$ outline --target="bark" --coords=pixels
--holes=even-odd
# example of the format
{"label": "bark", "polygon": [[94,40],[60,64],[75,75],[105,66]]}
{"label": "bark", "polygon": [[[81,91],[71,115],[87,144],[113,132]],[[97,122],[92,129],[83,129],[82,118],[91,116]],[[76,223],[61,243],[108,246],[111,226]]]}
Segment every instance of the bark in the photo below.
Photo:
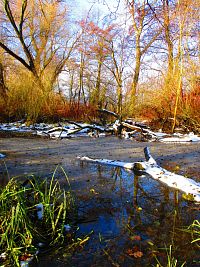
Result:
{"label": "bark", "polygon": [[[111,42],[111,54],[113,61],[114,65],[114,69],[111,69],[108,67],[106,68],[110,69],[114,76],[115,79],[117,84],[117,113],[121,115],[122,115],[122,82],[123,66],[122,68],[124,53],[122,48],[122,53],[120,61],[120,66],[118,63],[115,54],[114,45],[112,40]],[[124,39],[122,45],[124,48]]]}
{"label": "bark", "polygon": [[1,42],[0,43],[0,47],[6,52],[10,55],[16,59],[23,65],[24,65],[24,67],[28,69],[28,70],[32,72],[31,66],[22,58],[16,54],[5,45]]}
{"label": "bark", "polygon": [[69,73],[70,77],[69,88],[69,100],[70,104],[74,101],[73,97],[73,93],[74,81],[74,77],[75,73],[74,75],[74,70],[71,70]]}
{"label": "bark", "polygon": [[131,92],[132,100],[132,105],[134,105],[137,90],[137,86],[138,84],[140,71],[141,65],[141,57],[140,40],[140,33],[139,36],[136,37],[136,52],[135,67],[133,79],[132,86],[132,90],[131,88],[132,94]]}
{"label": "bark", "polygon": [[2,63],[0,61],[0,96],[1,96],[5,99],[7,95],[7,91],[8,89],[5,84],[4,75],[4,71]]}
{"label": "bark", "polygon": [[[183,94],[182,93],[182,88],[183,70],[183,30],[185,25],[186,13],[187,12],[182,13],[182,11],[179,18],[179,34],[178,51],[176,63],[176,68],[177,82],[176,95],[173,118],[172,132],[173,134],[176,125],[176,121],[178,110],[180,99]],[[178,7],[180,8],[181,3],[178,0]]]}
{"label": "bark", "polygon": [[81,157],[77,157],[79,160],[94,163],[106,165],[112,165],[110,166],[120,167],[128,169],[133,170],[134,167],[134,163],[127,163],[120,161],[115,160],[101,159],[95,159],[85,156]]}
{"label": "bark", "polygon": [[84,67],[85,65],[83,53],[81,53],[80,67],[79,74],[79,85],[78,100],[78,105],[80,104],[81,98],[81,94],[83,95],[83,99],[85,105],[86,103],[86,102],[84,90],[84,84],[83,80],[84,74]]}
{"label": "bark", "polygon": [[200,202],[200,184],[189,178],[170,172],[163,168],[158,165],[151,155],[148,147],[147,146],[144,150],[144,151],[146,162],[139,162],[135,163],[134,168],[134,170],[149,174],[152,178],[172,188],[183,192],[187,194],[190,198],[190,200],[194,200],[195,201]]}
{"label": "bark", "polygon": [[100,108],[102,108],[102,104],[100,98],[100,94],[101,78],[101,74],[102,64],[102,60],[100,60],[102,59],[98,60],[98,65],[97,76],[96,85],[94,91],[95,89],[94,93],[94,97],[93,101],[95,105],[96,105]]}
{"label": "bark", "polygon": [[[50,36],[49,28],[47,28],[44,35],[42,34],[38,37],[35,36],[35,30],[33,21],[35,18],[30,19],[26,17],[28,0],[23,0],[21,4],[21,10],[19,22],[15,17],[13,10],[12,12],[11,0],[4,0],[4,5],[5,13],[10,24],[14,32],[20,43],[24,56],[19,56],[17,52],[13,50],[12,46],[8,46],[0,40],[0,47],[24,66],[28,70],[32,73],[38,86],[44,91],[44,86],[42,82],[42,75],[44,75],[44,71],[49,65],[52,61],[59,47],[55,48],[55,44],[53,38],[57,38],[55,32],[55,36]],[[60,53],[58,58],[59,62],[55,65],[54,71],[50,80],[50,84],[52,88],[56,81],[58,76],[62,71],[69,58],[70,57],[75,45],[80,37],[79,34],[72,43],[70,47],[64,46],[66,47],[62,54]],[[29,22],[30,32],[28,36],[25,30],[26,28],[24,24],[27,19]],[[28,44],[27,40],[31,39],[31,43]],[[39,37],[40,43],[35,39]],[[43,29],[39,29],[41,33]],[[43,13],[44,18],[45,20],[45,14]],[[47,48],[48,44],[51,47]],[[40,58],[43,57],[43,59]]]}
{"label": "bark", "polygon": [[121,122],[121,125],[126,128],[130,130],[135,130],[141,132],[142,132],[142,128],[137,126],[133,125],[130,124],[125,122]]}
{"label": "bark", "polygon": [[164,19],[164,25],[165,39],[167,44],[168,50],[168,67],[167,80],[171,78],[172,78],[173,71],[174,67],[174,62],[173,47],[173,43],[171,39],[170,32],[170,25],[169,8],[169,0],[165,0],[163,1]]}
{"label": "bark", "polygon": [[139,80],[141,65],[141,59],[156,40],[161,33],[162,32],[162,28],[161,27],[155,31],[155,32],[151,37],[147,43],[146,44],[145,37],[141,35],[145,34],[144,30],[145,26],[145,18],[149,15],[146,11],[145,5],[149,2],[145,3],[145,0],[141,5],[142,9],[141,14],[139,18],[137,18],[134,1],[132,1],[132,5],[130,2],[129,4],[130,12],[132,16],[133,21],[133,29],[134,27],[136,45],[135,52],[135,65],[132,83],[131,88],[131,107],[132,111],[134,111],[137,92],[137,88]]}
{"label": "bark", "polygon": [[43,88],[42,83],[40,79],[34,62],[34,58],[30,50],[29,49],[28,45],[26,45],[24,36],[23,35],[23,26],[25,19],[25,13],[27,6],[27,0],[24,0],[22,4],[21,11],[20,21],[18,25],[17,25],[11,9],[10,6],[10,2],[11,1],[7,0],[4,2],[4,6],[7,17],[13,28],[15,32],[17,37],[21,44],[21,46],[26,57],[28,62],[21,57],[17,54],[10,48],[6,45],[4,43],[0,42],[0,47],[10,55],[16,59],[27,69],[32,73],[37,83],[40,87],[41,88]]}
{"label": "bark", "polygon": [[118,119],[120,119],[120,115],[117,114],[117,113],[110,111],[106,109],[98,109],[98,111],[106,114],[111,115],[117,118]]}

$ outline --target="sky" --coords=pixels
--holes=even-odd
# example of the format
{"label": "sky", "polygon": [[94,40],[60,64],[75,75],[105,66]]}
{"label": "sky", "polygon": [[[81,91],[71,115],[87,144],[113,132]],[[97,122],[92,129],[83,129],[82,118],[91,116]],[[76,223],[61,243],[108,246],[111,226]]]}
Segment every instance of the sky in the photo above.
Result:
{"label": "sky", "polygon": [[[95,3],[94,5],[94,1],[90,0],[76,0],[77,4],[78,2],[79,7],[82,12],[87,11],[92,7],[93,8],[99,9],[103,12],[108,12],[108,9],[106,4],[103,4],[104,1],[98,1],[101,3]],[[108,3],[109,1],[109,6],[113,6],[113,4],[117,1],[113,0],[109,0]]]}
{"label": "sky", "polygon": [[[77,11],[81,13],[82,17],[83,15],[87,15],[87,14],[90,9],[90,12],[99,10],[99,15],[106,16],[104,15],[110,14],[110,11],[114,12],[115,10],[116,12],[117,4],[117,0],[97,0],[95,4],[94,2],[96,1],[92,0],[75,0],[77,7]],[[121,3],[123,2],[122,0]]]}

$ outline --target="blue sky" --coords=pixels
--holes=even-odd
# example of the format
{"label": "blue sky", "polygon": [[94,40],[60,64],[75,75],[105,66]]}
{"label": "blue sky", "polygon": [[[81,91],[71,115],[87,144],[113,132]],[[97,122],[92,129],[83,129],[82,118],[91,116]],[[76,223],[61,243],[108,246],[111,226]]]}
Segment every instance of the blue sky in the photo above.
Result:
{"label": "blue sky", "polygon": [[[111,15],[111,12],[113,12],[112,16],[111,16],[115,21],[116,22],[120,23],[124,23],[126,15],[125,14],[127,10],[124,5],[124,1],[120,1],[120,5],[118,7],[118,4],[119,0],[92,0],[74,0],[73,3],[73,12],[76,18],[80,19],[85,18],[90,14],[92,18],[94,14],[98,14],[98,18],[100,18],[104,19],[106,15]],[[116,10],[117,12],[117,17],[116,14]],[[87,13],[90,12],[89,14]]]}
{"label": "blue sky", "polygon": [[[83,14],[88,12],[91,8],[91,6],[93,10],[98,10],[99,8],[99,11],[105,14],[110,12],[109,11],[108,6],[105,4],[103,0],[97,1],[95,2],[98,2],[94,4],[95,1],[91,0],[76,0],[77,6],[77,7]],[[108,0],[106,1],[109,6],[110,10],[114,11],[115,10],[117,5],[117,1],[115,0]]]}
{"label": "blue sky", "polygon": [[[93,8],[97,8],[97,9],[99,8],[103,12],[107,11],[107,8],[105,4],[103,5],[104,4],[99,4],[97,3],[93,4],[94,1],[88,0],[76,0],[77,4],[78,3],[80,10],[84,12],[84,11],[88,11],[93,5]],[[113,0],[108,1],[111,2],[113,2]],[[102,2],[104,1],[99,1]]]}

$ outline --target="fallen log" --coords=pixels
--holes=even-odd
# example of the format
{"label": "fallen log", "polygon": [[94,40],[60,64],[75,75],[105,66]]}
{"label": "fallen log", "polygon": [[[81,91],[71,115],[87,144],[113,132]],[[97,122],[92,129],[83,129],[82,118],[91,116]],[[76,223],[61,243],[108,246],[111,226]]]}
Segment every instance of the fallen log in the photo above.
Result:
{"label": "fallen log", "polygon": [[85,161],[93,163],[101,164],[105,165],[109,165],[117,167],[120,167],[132,170],[134,169],[134,163],[131,163],[114,160],[102,159],[95,159],[85,156],[79,156],[76,158],[82,161]]}
{"label": "fallen log", "polygon": [[138,125],[134,124],[136,125],[132,125],[126,122],[121,122],[121,124],[123,127],[133,131],[133,130],[136,131],[141,132],[141,134],[148,134],[153,137],[156,138],[158,138],[157,134],[153,132],[146,127],[146,129],[143,125],[143,127],[139,126],[139,123]]}
{"label": "fallen log", "polygon": [[143,129],[140,127],[133,125],[130,124],[125,122],[121,122],[121,125],[126,128],[131,130],[135,130],[141,132],[142,132]]}
{"label": "fallen log", "polygon": [[134,166],[134,170],[149,174],[152,178],[170,187],[181,191],[192,197],[189,199],[193,199],[195,201],[200,202],[200,183],[195,182],[193,179],[187,178],[181,175],[176,174],[166,170],[158,165],[151,155],[148,147],[144,147],[144,151],[146,162],[136,162]]}
{"label": "fallen log", "polygon": [[127,137],[131,137],[137,132],[139,132],[141,136],[145,141],[150,139],[155,140],[157,140],[157,136],[156,133],[153,132],[147,128],[147,126],[137,123],[131,124],[127,122],[116,120],[115,124],[113,126],[114,130],[116,131],[118,135],[124,134],[123,128],[124,129],[128,130],[127,134],[124,135]]}
{"label": "fallen log", "polygon": [[117,113],[110,111],[106,109],[98,109],[99,112],[104,113],[108,115],[111,115],[117,118],[118,119],[120,119],[120,115],[117,114]]}
{"label": "fallen log", "polygon": [[84,130],[82,129],[94,130],[98,131],[102,133],[103,132],[110,132],[111,130],[105,127],[96,125],[92,125],[88,124],[84,125],[83,123],[83,125],[79,123],[68,120],[64,120],[67,122],[71,124],[73,124],[79,128],[76,128],[80,130],[78,131]]}
{"label": "fallen log", "polygon": [[71,128],[68,126],[63,126],[60,123],[58,127],[54,127],[50,129],[43,131],[36,131],[36,135],[46,136],[50,138],[70,138],[71,136],[71,135],[75,134],[84,130],[88,133],[88,132],[92,132],[92,133],[96,132],[97,137],[99,133],[111,133],[112,131],[112,129],[111,129],[96,125],[82,124],[66,120],[66,121],[72,125],[74,125],[75,126]]}
{"label": "fallen log", "polygon": [[79,160],[84,161],[90,162],[92,163],[103,164],[120,167],[136,171],[137,173],[146,174],[150,175],[152,178],[170,187],[183,192],[187,194],[189,200],[193,200],[197,202],[200,202],[200,183],[195,182],[193,179],[187,178],[181,175],[176,174],[169,171],[159,166],[151,155],[148,147],[144,147],[144,152],[146,161],[144,162],[136,162],[134,163],[118,161],[114,160],[102,159],[93,159],[89,157],[83,156],[85,157],[78,157]]}

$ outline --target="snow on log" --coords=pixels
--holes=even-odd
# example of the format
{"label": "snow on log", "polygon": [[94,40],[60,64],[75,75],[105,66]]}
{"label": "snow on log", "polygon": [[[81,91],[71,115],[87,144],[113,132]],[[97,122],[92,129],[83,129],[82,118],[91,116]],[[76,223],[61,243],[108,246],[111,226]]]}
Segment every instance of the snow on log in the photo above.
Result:
{"label": "snow on log", "polygon": [[84,161],[100,164],[111,165],[111,166],[120,167],[132,170],[134,169],[134,163],[131,163],[114,160],[102,159],[94,159],[86,156],[80,157],[81,156],[77,157],[79,160]]}
{"label": "snow on log", "polygon": [[121,122],[121,125],[126,128],[133,130],[139,131],[142,132],[142,128],[137,126],[133,125],[130,124],[125,122]]}
{"label": "snow on log", "polygon": [[136,162],[134,165],[134,170],[141,171],[141,172],[149,174],[152,178],[161,182],[172,188],[179,190],[187,194],[195,201],[200,202],[200,183],[195,182],[193,179],[187,178],[183,176],[170,172],[163,168],[158,165],[151,155],[148,147],[145,147],[144,151],[146,160],[146,162]]}
{"label": "snow on log", "polygon": [[79,133],[84,133],[85,135],[89,133],[93,133],[89,135],[92,136],[98,136],[102,133],[110,133],[111,131],[110,129],[96,125],[83,124],[79,124],[75,122],[69,121],[68,121],[71,125],[73,124],[76,126],[60,126],[51,128],[45,131],[36,131],[36,135],[45,136],[51,138],[69,138],[73,135]]}
{"label": "snow on log", "polygon": [[148,147],[144,147],[144,152],[146,161],[144,162],[139,162],[131,163],[114,160],[102,159],[95,159],[88,157],[85,156],[81,157],[76,157],[80,160],[99,164],[103,164],[120,167],[136,171],[145,174],[145,173],[149,175],[154,179],[168,186],[177,190],[179,190],[187,194],[188,195],[188,199],[193,200],[197,202],[200,202],[200,183],[195,182],[194,180],[171,172],[159,166],[151,155]]}
{"label": "snow on log", "polygon": [[186,134],[176,134],[176,133],[171,136],[166,137],[162,138],[159,139],[160,142],[170,143],[170,142],[174,143],[174,142],[178,143],[193,142],[200,142],[200,136],[196,135],[195,134],[191,132],[192,133]]}

